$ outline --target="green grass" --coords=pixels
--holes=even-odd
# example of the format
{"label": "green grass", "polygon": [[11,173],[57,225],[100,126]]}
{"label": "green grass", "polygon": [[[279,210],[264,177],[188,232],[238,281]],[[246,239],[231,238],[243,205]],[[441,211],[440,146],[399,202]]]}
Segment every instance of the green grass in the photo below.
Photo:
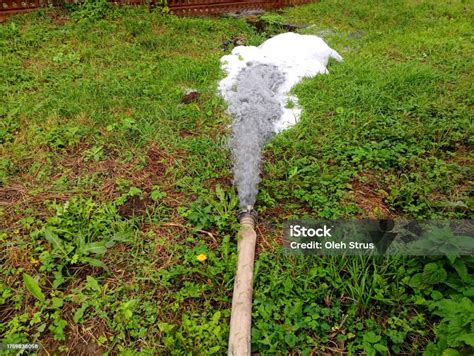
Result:
{"label": "green grass", "polygon": [[[38,342],[50,352],[62,353],[225,354],[236,256],[235,244],[237,200],[232,181],[225,103],[216,96],[220,57],[231,50],[222,44],[233,37],[255,46],[279,29],[281,21],[310,25],[299,32],[320,35],[345,58],[343,63],[330,63],[329,74],[306,80],[295,89],[304,110],[300,122],[268,143],[258,199],[259,221],[252,338],[252,349],[263,354],[324,352],[411,353],[472,352],[473,258],[314,258],[287,256],[278,245],[284,220],[301,217],[338,218],[395,217],[417,218],[467,218],[471,217],[473,88],[472,71],[473,6],[465,2],[398,2],[363,3],[324,1],[265,16],[269,33],[258,33],[243,20],[178,18],[139,8],[102,9],[101,5],[69,14],[49,11],[17,16],[0,26],[0,337],[5,342]],[[185,105],[181,99],[189,88],[201,93],[196,101]],[[206,261],[198,261],[199,254],[206,254]]]}

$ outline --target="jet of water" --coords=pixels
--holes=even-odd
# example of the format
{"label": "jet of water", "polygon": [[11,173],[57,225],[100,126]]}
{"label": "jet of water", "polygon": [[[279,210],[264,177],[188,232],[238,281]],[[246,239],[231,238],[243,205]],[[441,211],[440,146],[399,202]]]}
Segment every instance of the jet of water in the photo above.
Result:
{"label": "jet of water", "polygon": [[234,182],[237,188],[241,207],[254,206],[257,193],[257,186],[260,180],[260,166],[262,158],[262,149],[265,143],[274,133],[274,122],[282,116],[282,109],[275,96],[285,79],[278,67],[274,65],[262,64],[254,65],[250,64],[239,73],[236,79],[234,89],[228,94],[229,112],[233,115],[232,133],[230,144],[234,160]]}
{"label": "jet of water", "polygon": [[[262,150],[265,143],[273,134],[287,128],[296,123],[301,113],[297,98],[289,92],[302,78],[327,73],[327,65],[330,58],[342,62],[342,57],[319,37],[310,35],[302,35],[294,33],[284,33],[271,38],[258,47],[250,46],[239,46],[234,48],[231,54],[221,57],[222,68],[227,72],[227,76],[219,82],[219,90],[228,104],[228,110],[234,119],[230,144],[234,161],[234,182],[237,188],[241,207],[246,208],[255,204],[258,184],[260,180],[260,168],[262,157]],[[285,105],[290,101],[294,103],[292,107]]]}

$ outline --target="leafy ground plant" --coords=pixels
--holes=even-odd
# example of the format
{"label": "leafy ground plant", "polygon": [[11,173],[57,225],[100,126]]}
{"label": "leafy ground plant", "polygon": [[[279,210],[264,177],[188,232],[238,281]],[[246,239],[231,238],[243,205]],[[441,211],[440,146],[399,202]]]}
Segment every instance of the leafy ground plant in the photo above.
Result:
{"label": "leafy ground plant", "polygon": [[[219,60],[234,42],[257,46],[268,34],[283,31],[282,24],[295,23],[299,32],[320,35],[345,58],[343,63],[329,64],[330,75],[305,80],[294,89],[304,110],[298,125],[274,138],[265,148],[265,161],[257,206],[259,213],[252,338],[253,351],[263,354],[310,354],[316,352],[359,354],[473,354],[473,263],[472,257],[428,258],[331,258],[287,256],[279,246],[283,222],[290,218],[470,218],[472,161],[470,123],[472,116],[472,5],[467,2],[344,2],[328,0],[264,15],[268,31],[258,32],[241,18],[179,18],[142,8],[112,7],[100,1],[88,1],[85,7],[64,11],[48,10],[13,17],[0,26],[0,339],[4,342],[35,342],[50,353],[95,354],[225,354],[236,253],[235,241],[237,204],[227,143],[229,118],[222,100],[216,96],[216,84],[222,75]],[[199,93],[191,100],[185,99],[190,90]]]}

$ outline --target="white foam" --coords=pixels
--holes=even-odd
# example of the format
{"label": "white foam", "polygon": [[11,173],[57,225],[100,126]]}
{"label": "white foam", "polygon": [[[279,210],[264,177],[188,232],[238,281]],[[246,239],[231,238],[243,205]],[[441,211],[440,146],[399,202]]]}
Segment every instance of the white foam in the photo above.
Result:
{"label": "white foam", "polygon": [[[278,132],[295,124],[300,117],[301,109],[295,96],[288,93],[302,78],[328,73],[326,68],[330,57],[342,62],[342,57],[325,43],[320,37],[312,35],[302,35],[289,32],[272,37],[259,46],[239,46],[234,48],[230,55],[226,55],[221,58],[221,67],[228,75],[219,82],[219,90],[222,96],[227,100],[229,91],[235,90],[236,77],[244,67],[260,63],[265,64],[272,64],[278,67],[285,77],[285,81],[278,91],[276,98],[280,104],[283,111],[281,118],[274,123],[275,131]],[[291,108],[286,108],[289,102],[295,105]]]}

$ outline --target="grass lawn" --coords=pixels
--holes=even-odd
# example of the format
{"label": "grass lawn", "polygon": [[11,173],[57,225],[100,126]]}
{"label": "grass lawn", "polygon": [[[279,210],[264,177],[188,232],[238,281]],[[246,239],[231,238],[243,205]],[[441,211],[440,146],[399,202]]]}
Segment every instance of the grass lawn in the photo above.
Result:
{"label": "grass lawn", "polygon": [[[464,1],[343,2],[327,0],[267,15],[268,32],[258,32],[243,20],[179,18],[140,8],[114,8],[103,14],[96,8],[67,13],[50,10],[13,17],[0,28],[0,339],[3,343],[36,342],[53,354],[222,354],[226,352],[235,263],[238,202],[232,182],[232,165],[227,143],[231,118],[225,113],[225,103],[216,94],[217,81],[223,76],[218,59],[232,50],[229,41],[257,45],[280,30],[281,21],[305,25],[299,32],[320,35],[345,58],[343,63],[330,63],[329,74],[305,80],[295,88],[304,112],[298,125],[274,138],[265,148],[265,159],[258,200],[258,248],[254,294],[252,345],[254,352],[309,355],[313,351],[379,354],[461,352],[474,352],[474,258],[428,258],[298,257],[285,255],[280,246],[283,222],[291,218],[362,218],[463,219],[472,217],[472,151],[474,6]],[[200,94],[190,102],[182,99],[190,88]]]}

